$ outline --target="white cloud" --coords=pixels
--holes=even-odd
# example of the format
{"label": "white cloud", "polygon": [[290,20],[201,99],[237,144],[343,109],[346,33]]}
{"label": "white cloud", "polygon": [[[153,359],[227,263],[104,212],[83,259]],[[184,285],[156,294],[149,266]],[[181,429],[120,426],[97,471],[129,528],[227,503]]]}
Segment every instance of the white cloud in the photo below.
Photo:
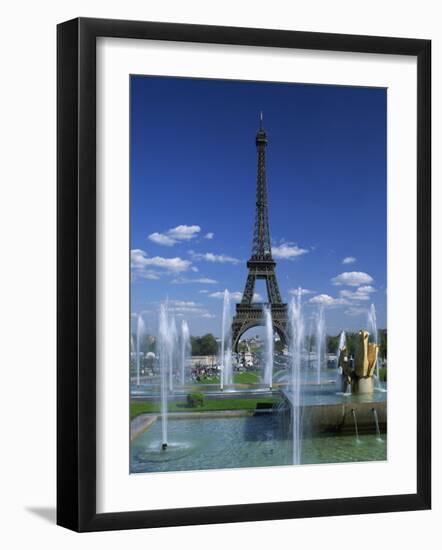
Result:
{"label": "white cloud", "polygon": [[358,272],[355,271],[351,272],[345,272],[338,275],[331,280],[334,285],[344,285],[353,286],[368,285],[373,282],[373,278],[368,274],[364,272]]}
{"label": "white cloud", "polygon": [[148,279],[158,279],[160,275],[166,273],[177,274],[190,269],[191,263],[189,260],[185,260],[178,257],[170,258],[166,258],[158,256],[152,257],[148,256],[145,251],[138,249],[133,249],[131,252],[131,262],[132,274],[135,278],[140,277]]}
{"label": "white cloud", "polygon": [[370,285],[359,286],[356,290],[340,290],[340,296],[345,299],[356,301],[365,301],[370,299],[370,295],[377,291],[374,287]]}
{"label": "white cloud", "polygon": [[344,258],[343,257],[342,263],[345,264],[350,264],[355,262],[358,260],[354,257],[352,256],[348,256]]}
{"label": "white cloud", "polygon": [[174,272],[179,272],[186,271],[190,266],[191,262],[182,259],[178,257],[171,258],[167,258],[156,256],[155,257],[147,258],[145,264],[147,267],[149,265],[169,271]]}
{"label": "white cloud", "polygon": [[[325,307],[350,306],[346,312],[348,315],[358,315],[362,311],[366,311],[366,309],[362,309],[358,307],[358,302],[370,300],[371,294],[377,291],[372,285],[360,285],[356,290],[348,289],[344,289],[340,291],[338,297],[334,297],[327,294],[319,294],[311,298],[308,303],[317,305],[321,305]],[[297,291],[293,288],[292,294]],[[356,279],[356,278],[350,278],[352,281]]]}
{"label": "white cloud", "polygon": [[164,246],[173,246],[176,242],[176,241],[165,234],[157,233],[159,232],[154,232],[148,236],[148,239],[153,242]]}
{"label": "white cloud", "polygon": [[189,251],[193,260],[198,261],[205,261],[213,263],[225,263],[238,264],[239,260],[233,257],[227,255],[221,254],[214,254],[210,252],[204,253],[197,253],[193,251]]}
{"label": "white cloud", "polygon": [[309,301],[310,304],[321,305],[325,307],[330,307],[344,305],[349,304],[346,300],[342,298],[335,298],[327,294],[320,294],[311,298]]}
{"label": "white cloud", "polygon": [[196,225],[189,226],[185,225],[180,225],[168,231],[169,236],[177,240],[190,240],[194,238],[201,230],[200,226]]}
{"label": "white cloud", "polygon": [[155,232],[149,235],[148,239],[157,244],[165,246],[172,246],[176,244],[181,241],[188,241],[196,237],[201,230],[200,226],[196,225],[189,226],[187,225],[180,225],[172,228],[163,233]]}
{"label": "white cloud", "polygon": [[300,287],[301,288],[290,289],[289,292],[292,295],[297,296],[299,291],[300,291],[302,297],[303,296],[315,293],[314,292],[314,291],[304,288]]}
{"label": "white cloud", "polygon": [[217,284],[218,281],[215,280],[210,278],[205,277],[197,278],[193,278],[179,277],[171,281],[174,284]]}
{"label": "white cloud", "polygon": [[272,246],[272,254],[275,258],[280,259],[292,259],[302,255],[308,253],[308,249],[303,249],[292,243],[286,242],[281,244],[277,246]]}
{"label": "white cloud", "polygon": [[204,235],[205,240],[206,239],[211,240],[214,238],[214,234],[213,232],[209,232]]}

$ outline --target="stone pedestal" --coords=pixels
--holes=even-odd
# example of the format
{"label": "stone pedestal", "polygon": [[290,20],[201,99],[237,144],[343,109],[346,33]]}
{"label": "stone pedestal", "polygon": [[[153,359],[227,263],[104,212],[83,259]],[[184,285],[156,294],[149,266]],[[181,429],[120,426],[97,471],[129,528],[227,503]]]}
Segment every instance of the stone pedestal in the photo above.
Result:
{"label": "stone pedestal", "polygon": [[354,378],[352,382],[352,393],[357,394],[368,394],[374,392],[374,378],[370,376],[371,377],[359,378]]}

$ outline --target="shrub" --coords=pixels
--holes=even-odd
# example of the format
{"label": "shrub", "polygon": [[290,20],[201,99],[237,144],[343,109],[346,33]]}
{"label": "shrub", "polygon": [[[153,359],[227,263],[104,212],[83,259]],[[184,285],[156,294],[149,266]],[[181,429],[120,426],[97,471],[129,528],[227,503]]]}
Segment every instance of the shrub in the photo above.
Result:
{"label": "shrub", "polygon": [[203,406],[204,402],[204,397],[203,393],[199,392],[194,392],[187,395],[187,402],[188,406],[194,408]]}
{"label": "shrub", "polygon": [[386,382],[387,380],[387,368],[383,367],[381,368],[379,368],[379,377],[381,382]]}

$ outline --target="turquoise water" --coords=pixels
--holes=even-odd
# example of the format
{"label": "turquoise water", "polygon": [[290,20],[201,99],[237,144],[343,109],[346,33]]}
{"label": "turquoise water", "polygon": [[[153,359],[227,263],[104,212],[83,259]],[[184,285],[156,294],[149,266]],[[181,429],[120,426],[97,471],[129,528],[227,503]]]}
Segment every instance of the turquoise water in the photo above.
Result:
{"label": "turquoise water", "polygon": [[[169,445],[166,451],[161,451],[161,423],[157,421],[131,443],[130,456],[130,473],[178,471],[287,465],[292,463],[293,452],[290,430],[284,423],[279,415],[259,415],[257,416],[189,419],[173,419],[168,422]],[[306,464],[371,461],[387,460],[386,436],[382,435],[382,441],[378,441],[375,435],[361,435],[358,442],[354,435],[344,435],[334,434],[321,437],[305,438],[302,443],[301,463]]]}

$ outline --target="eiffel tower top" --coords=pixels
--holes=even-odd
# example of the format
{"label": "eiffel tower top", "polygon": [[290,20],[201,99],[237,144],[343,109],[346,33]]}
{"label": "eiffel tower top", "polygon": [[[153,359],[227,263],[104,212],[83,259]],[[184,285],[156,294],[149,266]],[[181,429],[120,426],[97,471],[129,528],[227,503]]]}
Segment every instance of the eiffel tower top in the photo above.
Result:
{"label": "eiffel tower top", "polygon": [[256,136],[257,156],[257,175],[256,204],[255,219],[251,261],[269,261],[273,262],[271,250],[271,245],[269,225],[267,192],[266,175],[265,150],[268,143],[267,136],[263,128],[263,114],[261,111],[260,116],[260,126]]}

